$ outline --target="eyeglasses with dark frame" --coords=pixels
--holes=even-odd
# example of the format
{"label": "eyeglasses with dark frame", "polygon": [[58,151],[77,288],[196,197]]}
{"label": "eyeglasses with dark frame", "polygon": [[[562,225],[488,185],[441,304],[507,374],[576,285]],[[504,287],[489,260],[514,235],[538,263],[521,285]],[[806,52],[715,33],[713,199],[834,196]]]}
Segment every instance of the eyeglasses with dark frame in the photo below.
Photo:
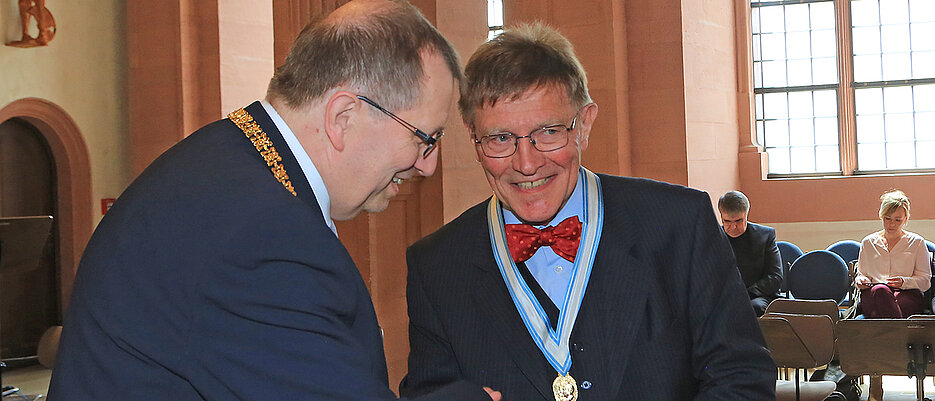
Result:
{"label": "eyeglasses with dark frame", "polygon": [[518,140],[524,138],[528,138],[535,149],[541,152],[547,152],[560,149],[567,145],[568,141],[568,133],[574,129],[580,110],[575,116],[569,126],[561,124],[550,125],[533,130],[528,135],[522,136],[518,136],[510,132],[497,132],[482,136],[480,139],[474,138],[474,143],[480,146],[485,156],[492,158],[504,158],[514,155],[518,146]]}
{"label": "eyeglasses with dark frame", "polygon": [[357,95],[357,98],[370,105],[393,119],[402,125],[421,140],[426,147],[426,148],[423,152],[423,158],[427,158],[435,149],[438,141],[446,134],[440,130],[432,135],[427,134],[410,123],[404,120],[393,113],[387,110],[372,100],[363,95]]}

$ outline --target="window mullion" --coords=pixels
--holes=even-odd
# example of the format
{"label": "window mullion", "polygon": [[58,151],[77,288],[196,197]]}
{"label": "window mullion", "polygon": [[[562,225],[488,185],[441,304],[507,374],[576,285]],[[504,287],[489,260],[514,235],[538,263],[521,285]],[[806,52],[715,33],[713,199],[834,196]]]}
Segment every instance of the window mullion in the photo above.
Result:
{"label": "window mullion", "polygon": [[838,102],[839,145],[841,170],[843,175],[853,175],[857,168],[856,111],[854,101],[854,92],[852,84],[854,80],[854,73],[850,0],[835,0],[836,23],[838,46],[838,71],[839,79],[837,91]]}

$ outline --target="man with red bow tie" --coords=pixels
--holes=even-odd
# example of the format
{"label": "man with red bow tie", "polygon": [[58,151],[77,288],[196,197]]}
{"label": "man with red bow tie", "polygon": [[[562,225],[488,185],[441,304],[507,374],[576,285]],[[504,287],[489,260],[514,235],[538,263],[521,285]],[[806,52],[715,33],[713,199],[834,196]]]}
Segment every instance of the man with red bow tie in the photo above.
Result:
{"label": "man with red bow tie", "polygon": [[774,400],[775,368],[767,352],[734,263],[730,245],[717,223],[707,193],[644,179],[594,174],[579,164],[599,108],[589,97],[585,73],[568,40],[550,28],[534,25],[511,29],[479,48],[469,61],[459,104],[463,120],[472,133],[477,155],[494,195],[408,249],[408,300],[410,320],[409,373],[401,385],[401,394],[418,394],[460,379],[499,389],[509,400]]}

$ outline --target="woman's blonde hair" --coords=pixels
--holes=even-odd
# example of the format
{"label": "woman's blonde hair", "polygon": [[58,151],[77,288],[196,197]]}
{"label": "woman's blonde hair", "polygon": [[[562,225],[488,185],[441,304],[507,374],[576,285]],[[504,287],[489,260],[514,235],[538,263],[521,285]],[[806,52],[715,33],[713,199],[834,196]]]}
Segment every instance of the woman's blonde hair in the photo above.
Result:
{"label": "woman's blonde hair", "polygon": [[880,218],[890,215],[898,209],[896,208],[901,208],[905,210],[907,217],[908,217],[910,210],[910,202],[905,193],[899,190],[893,190],[883,194],[880,198],[881,204],[879,214]]}

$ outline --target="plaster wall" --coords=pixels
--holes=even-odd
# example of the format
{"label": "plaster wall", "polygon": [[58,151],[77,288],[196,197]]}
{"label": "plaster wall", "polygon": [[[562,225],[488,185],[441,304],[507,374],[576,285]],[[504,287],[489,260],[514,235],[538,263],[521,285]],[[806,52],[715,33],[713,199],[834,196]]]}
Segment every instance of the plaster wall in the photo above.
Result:
{"label": "plaster wall", "polygon": [[684,70],[681,2],[677,0],[659,0],[655,1],[627,1],[625,7],[628,67],[629,111],[630,118],[632,175],[688,186],[688,170]]}
{"label": "plaster wall", "polygon": [[733,7],[732,0],[682,1],[682,33],[685,94],[686,148],[688,163],[688,185],[708,191],[715,202],[720,195],[739,186],[738,162],[738,136],[737,101],[734,87],[737,74],[735,64],[728,61],[736,57],[735,49]]}
{"label": "plaster wall", "polygon": [[[777,240],[792,242],[801,248],[803,252],[821,249],[825,249],[830,245],[841,240],[850,240],[861,241],[864,236],[871,233],[882,229],[881,222],[877,220],[860,220],[856,221],[834,221],[812,222],[780,223],[763,223],[776,229],[777,235]],[[930,241],[935,240],[935,220],[917,220],[911,219],[905,229],[918,234]]]}
{"label": "plaster wall", "polygon": [[269,80],[273,73],[273,10],[271,0],[235,0],[218,2],[218,12],[220,79],[220,109],[217,114],[221,117],[236,109],[247,105],[253,101],[264,98]]}
{"label": "plaster wall", "polygon": [[[128,127],[126,86],[128,62],[126,54],[125,2],[113,0],[95,1],[64,1],[46,2],[55,20],[58,32],[48,46],[32,48],[0,47],[0,108],[18,99],[33,97],[47,100],[61,107],[74,119],[87,145],[90,160],[93,207],[86,212],[93,215],[95,224],[101,217],[98,199],[115,197],[121,193],[131,178],[128,164],[126,131]],[[0,4],[0,24],[3,28],[1,40],[5,43],[20,39],[21,34],[18,8],[16,0],[3,0]]]}

